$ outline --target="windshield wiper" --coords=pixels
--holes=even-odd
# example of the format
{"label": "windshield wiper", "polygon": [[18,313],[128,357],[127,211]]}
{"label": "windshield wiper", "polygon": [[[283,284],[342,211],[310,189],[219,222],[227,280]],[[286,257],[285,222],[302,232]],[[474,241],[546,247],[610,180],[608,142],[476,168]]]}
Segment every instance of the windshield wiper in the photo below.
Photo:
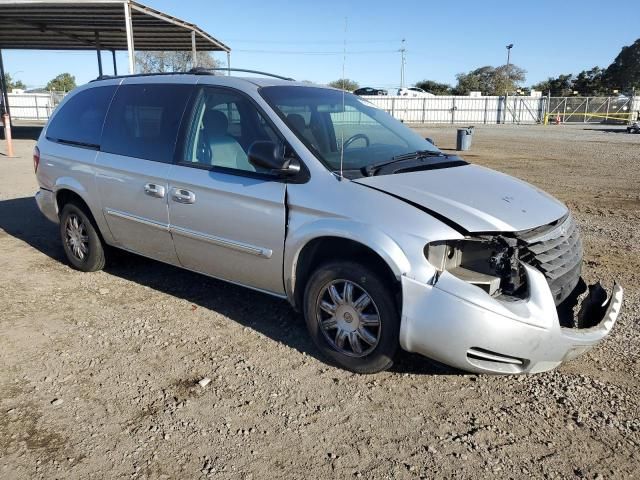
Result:
{"label": "windshield wiper", "polygon": [[439,151],[427,150],[418,150],[418,151],[397,155],[388,160],[370,164],[365,166],[361,169],[364,175],[369,176],[373,176],[380,168],[397,162],[409,160],[414,160],[432,156],[446,156],[445,154]]}

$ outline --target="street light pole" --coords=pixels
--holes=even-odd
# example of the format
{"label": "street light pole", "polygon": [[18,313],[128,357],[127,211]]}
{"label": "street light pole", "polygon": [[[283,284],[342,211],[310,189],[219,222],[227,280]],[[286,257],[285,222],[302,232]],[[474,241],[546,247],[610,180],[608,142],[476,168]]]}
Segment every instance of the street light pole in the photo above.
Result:
{"label": "street light pole", "polygon": [[510,52],[514,45],[509,43],[506,47],[507,51],[506,77],[505,90],[505,103],[503,123],[504,124],[506,123],[508,103],[508,91],[510,79]]}

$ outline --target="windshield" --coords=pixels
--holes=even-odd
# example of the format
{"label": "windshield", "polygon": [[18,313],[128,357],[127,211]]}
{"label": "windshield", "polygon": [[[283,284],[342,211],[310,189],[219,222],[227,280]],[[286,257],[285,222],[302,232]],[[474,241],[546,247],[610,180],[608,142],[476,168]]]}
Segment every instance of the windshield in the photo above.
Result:
{"label": "windshield", "polygon": [[293,86],[274,86],[261,88],[260,92],[302,142],[310,148],[333,171],[339,171],[341,151],[344,147],[343,170],[359,170],[366,166],[388,161],[400,155],[421,151],[440,152],[436,147],[382,110],[376,108],[368,102],[352,94],[326,88]]}

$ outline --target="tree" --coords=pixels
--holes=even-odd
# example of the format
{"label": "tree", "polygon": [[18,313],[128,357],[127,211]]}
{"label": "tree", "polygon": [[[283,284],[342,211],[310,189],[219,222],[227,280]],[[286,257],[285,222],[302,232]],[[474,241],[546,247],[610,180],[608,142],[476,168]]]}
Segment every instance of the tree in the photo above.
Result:
{"label": "tree", "polygon": [[551,96],[568,96],[572,94],[573,88],[573,74],[562,74],[555,78],[551,77],[532,86],[532,89],[540,91],[546,94],[550,92]]}
{"label": "tree", "polygon": [[423,80],[416,83],[415,86],[435,95],[452,95],[452,88],[450,85],[430,80]]}
{"label": "tree", "polygon": [[[145,51],[141,52],[136,52],[136,64],[140,73],[186,72],[193,68],[193,61],[192,52],[186,51],[173,51],[169,52],[155,51]],[[215,68],[220,67],[220,63],[208,52],[201,51],[196,53],[197,63],[197,67],[208,68]]]}
{"label": "tree", "polygon": [[525,81],[526,77],[526,71],[515,65],[505,65],[497,67],[484,66],[467,73],[461,73],[456,76],[457,80],[457,84],[453,91],[458,95],[467,95],[472,91],[479,91],[486,95],[502,95],[515,91],[520,83]]}
{"label": "tree", "polygon": [[544,81],[532,86],[533,89],[541,91],[546,94],[550,92],[552,96],[571,96],[575,90],[582,96],[596,96],[607,95],[610,90],[604,70],[596,66],[588,70],[583,70],[576,76],[569,74],[562,74],[555,78],[551,77]]}
{"label": "tree", "polygon": [[631,45],[622,47],[621,51],[610,66],[605,70],[606,81],[610,88],[630,92],[634,89],[640,89],[640,38]]}
{"label": "tree", "polygon": [[45,89],[52,91],[58,91],[67,92],[73,90],[76,86],[75,77],[68,73],[61,73],[53,79],[48,82]]}
{"label": "tree", "polygon": [[574,79],[572,87],[574,91],[578,91],[581,96],[593,96],[606,95],[608,90],[605,77],[605,71],[599,67],[596,66],[589,70],[583,70]]}
{"label": "tree", "polygon": [[14,89],[26,89],[26,85],[20,80],[13,80],[10,74],[9,73],[5,73],[4,78],[5,84],[8,91],[10,92]]}
{"label": "tree", "polygon": [[339,89],[342,89],[348,91],[353,91],[359,88],[358,82],[348,79],[339,79],[328,83],[328,86]]}

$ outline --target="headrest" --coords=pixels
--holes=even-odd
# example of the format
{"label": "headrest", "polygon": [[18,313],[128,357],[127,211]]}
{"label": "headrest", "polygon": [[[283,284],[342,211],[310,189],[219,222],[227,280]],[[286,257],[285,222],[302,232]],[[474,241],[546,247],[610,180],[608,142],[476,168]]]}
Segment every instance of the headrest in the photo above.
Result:
{"label": "headrest", "polygon": [[287,114],[287,120],[289,124],[293,129],[299,133],[303,133],[305,129],[306,124],[304,118],[299,114],[293,113]]}
{"label": "headrest", "polygon": [[215,110],[207,110],[203,116],[203,124],[204,128],[209,134],[214,135],[224,135],[227,133],[228,125],[228,120],[225,114],[219,111]]}

